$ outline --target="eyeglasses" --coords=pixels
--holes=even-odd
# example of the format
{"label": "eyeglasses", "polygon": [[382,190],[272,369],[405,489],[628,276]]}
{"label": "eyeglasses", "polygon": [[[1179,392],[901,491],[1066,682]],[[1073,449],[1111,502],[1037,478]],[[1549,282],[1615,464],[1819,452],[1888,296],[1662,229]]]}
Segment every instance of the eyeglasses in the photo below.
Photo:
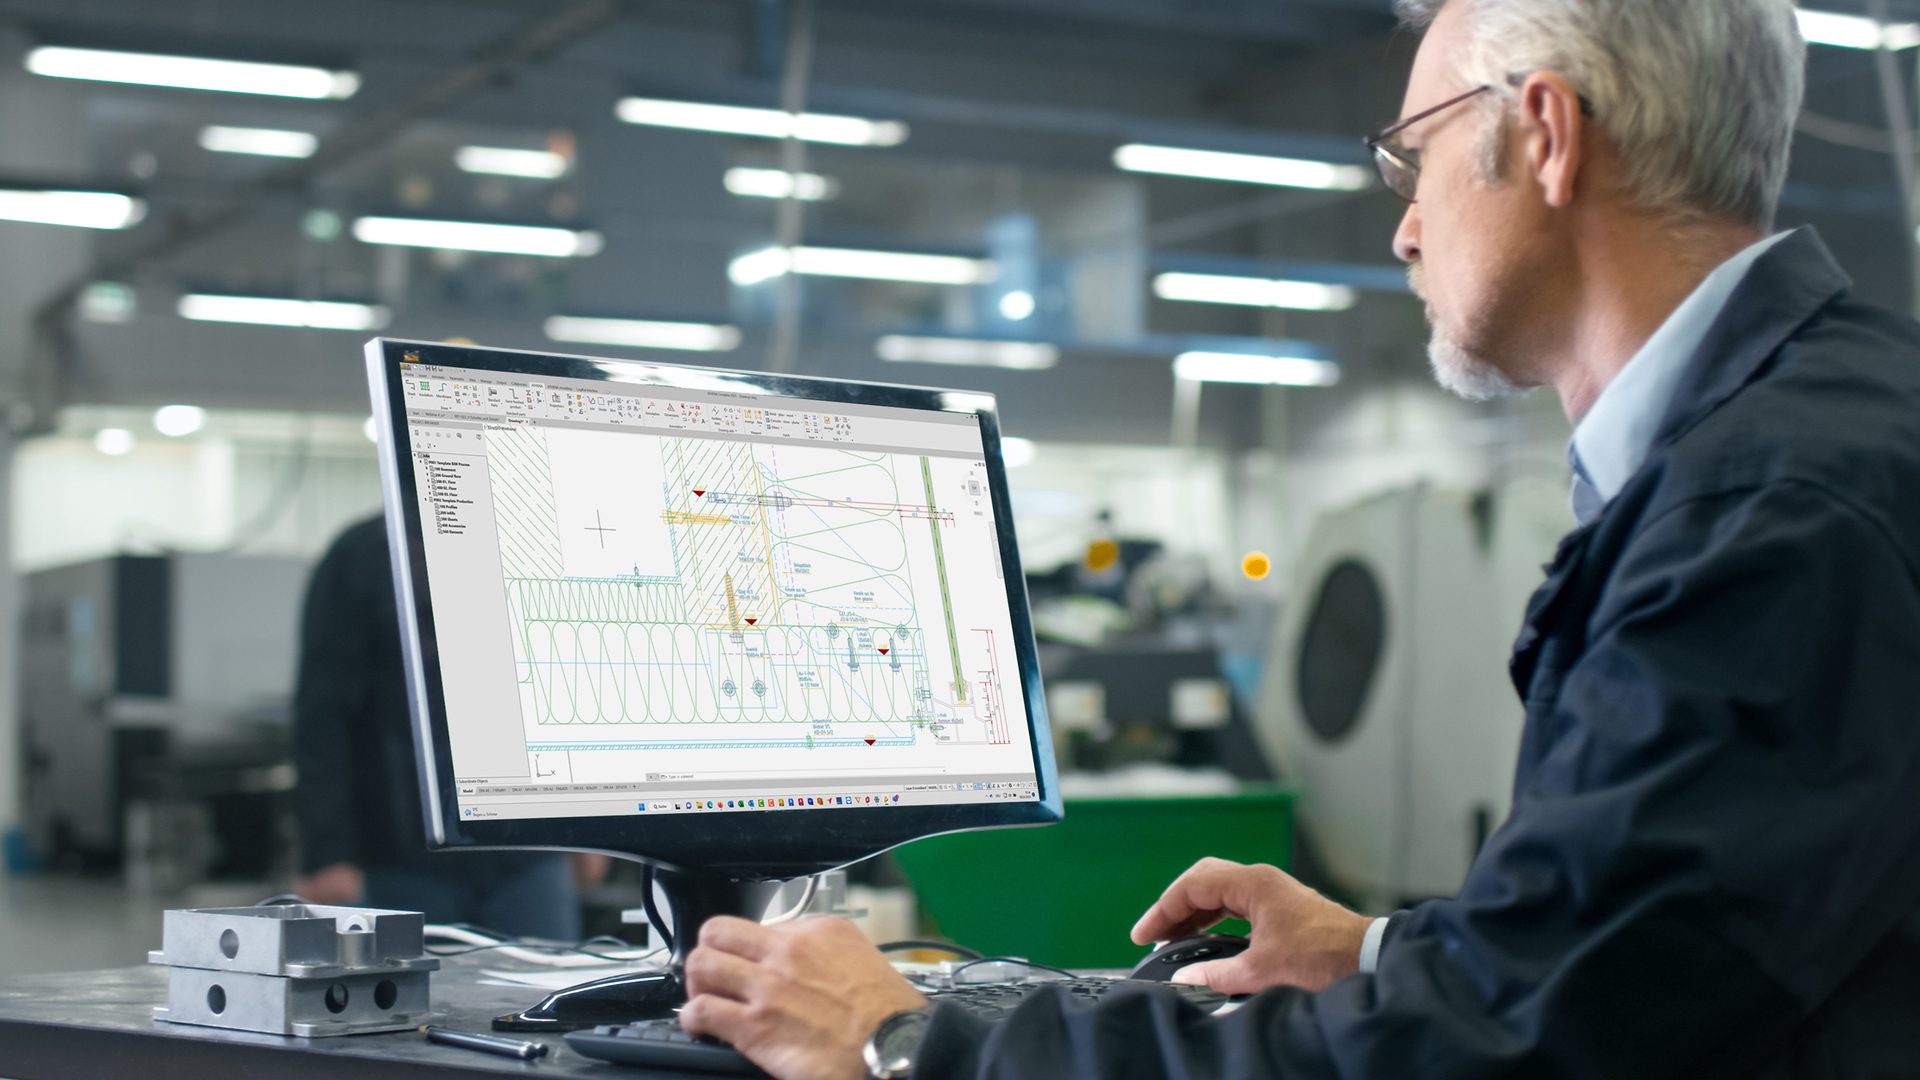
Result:
{"label": "eyeglasses", "polygon": [[[1419,151],[1396,144],[1391,138],[1412,125],[1493,89],[1493,84],[1481,84],[1475,88],[1414,115],[1401,120],[1366,138],[1365,142],[1384,185],[1397,196],[1409,203],[1415,202],[1421,164]],[[1594,116],[1593,106],[1582,94],[1578,100],[1583,114],[1590,118]],[[1512,73],[1507,76],[1508,85],[1517,87],[1523,84],[1527,76],[1523,73]]]}

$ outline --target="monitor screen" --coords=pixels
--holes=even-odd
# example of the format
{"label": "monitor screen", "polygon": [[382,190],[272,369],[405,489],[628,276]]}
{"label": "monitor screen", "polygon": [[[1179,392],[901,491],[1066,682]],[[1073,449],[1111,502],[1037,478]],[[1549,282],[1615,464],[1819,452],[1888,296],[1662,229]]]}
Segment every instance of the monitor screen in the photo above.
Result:
{"label": "monitor screen", "polygon": [[[615,826],[641,855],[691,831],[736,837],[744,815],[789,822],[778,830],[792,843],[860,821],[874,851],[910,836],[971,825],[1046,820],[1030,811],[1055,806],[1035,669],[990,400],[974,395],[471,348],[375,341],[368,352],[391,443],[389,519],[420,671],[414,680],[431,821],[454,819],[436,840],[492,840],[586,846]],[[573,837],[540,826],[563,820],[582,825]],[[686,818],[735,818],[698,827]]]}

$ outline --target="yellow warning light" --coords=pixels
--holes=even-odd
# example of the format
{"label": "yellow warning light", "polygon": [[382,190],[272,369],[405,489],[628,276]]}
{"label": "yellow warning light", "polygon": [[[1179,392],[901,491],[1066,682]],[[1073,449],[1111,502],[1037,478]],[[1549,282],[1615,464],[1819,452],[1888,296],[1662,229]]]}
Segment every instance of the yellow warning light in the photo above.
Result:
{"label": "yellow warning light", "polygon": [[1086,565],[1089,570],[1098,572],[1111,568],[1118,562],[1120,553],[1119,545],[1111,539],[1094,540],[1089,546],[1086,555]]}
{"label": "yellow warning light", "polygon": [[1269,576],[1272,568],[1271,559],[1266,553],[1259,551],[1251,551],[1244,556],[1241,565],[1242,572],[1248,579],[1256,581],[1262,580]]}

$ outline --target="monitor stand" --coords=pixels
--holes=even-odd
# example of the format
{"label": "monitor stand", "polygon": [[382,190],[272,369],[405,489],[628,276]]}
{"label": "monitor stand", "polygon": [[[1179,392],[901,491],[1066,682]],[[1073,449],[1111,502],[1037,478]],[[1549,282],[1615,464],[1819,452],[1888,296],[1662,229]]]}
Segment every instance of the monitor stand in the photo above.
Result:
{"label": "monitor stand", "polygon": [[527,1010],[495,1017],[492,1027],[507,1031],[557,1031],[603,1024],[615,1024],[673,1016],[687,1000],[684,983],[685,960],[697,942],[702,924],[715,915],[733,915],[751,919],[761,918],[783,882],[737,879],[720,874],[657,869],[653,875],[672,908],[672,958],[667,970],[620,974],[579,984],[555,992]]}

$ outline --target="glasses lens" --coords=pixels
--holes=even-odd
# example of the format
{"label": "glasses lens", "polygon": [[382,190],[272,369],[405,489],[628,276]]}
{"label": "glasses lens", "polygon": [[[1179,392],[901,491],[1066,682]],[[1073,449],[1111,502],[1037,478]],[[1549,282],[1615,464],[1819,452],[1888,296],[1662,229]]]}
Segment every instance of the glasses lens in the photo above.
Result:
{"label": "glasses lens", "polygon": [[1373,146],[1375,164],[1384,185],[1397,196],[1408,202],[1414,201],[1418,180],[1418,167],[1381,143]]}

